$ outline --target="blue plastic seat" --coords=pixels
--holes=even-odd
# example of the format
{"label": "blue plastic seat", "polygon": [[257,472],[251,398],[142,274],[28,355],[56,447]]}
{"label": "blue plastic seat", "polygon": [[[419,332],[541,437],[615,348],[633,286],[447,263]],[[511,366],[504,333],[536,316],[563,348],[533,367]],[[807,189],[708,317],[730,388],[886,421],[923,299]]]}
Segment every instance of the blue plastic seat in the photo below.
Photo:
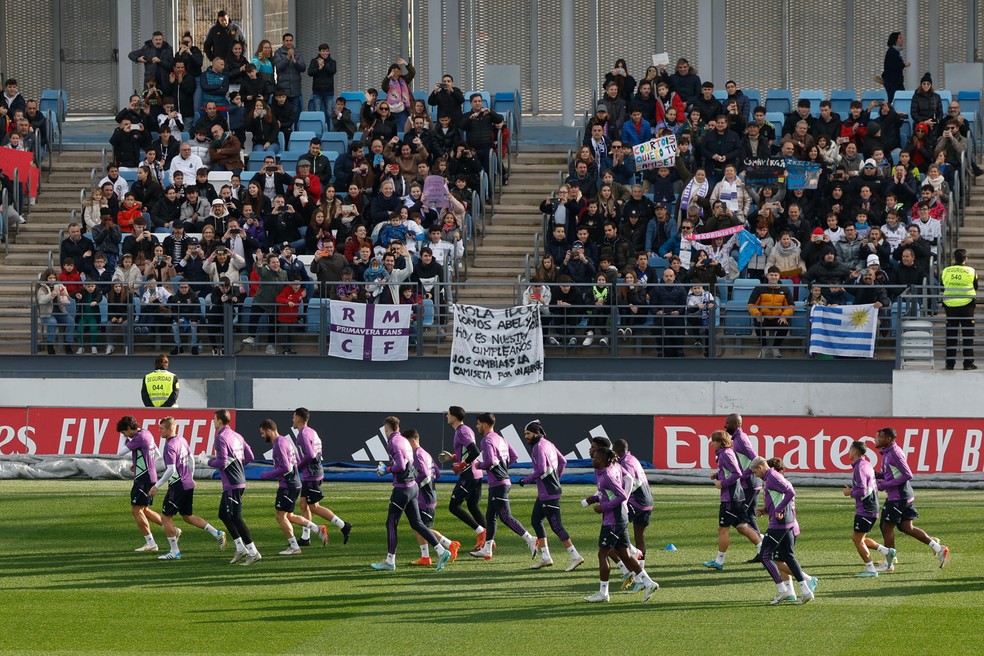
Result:
{"label": "blue plastic seat", "polygon": [[815,117],[819,116],[820,103],[825,100],[825,95],[822,90],[810,89],[805,89],[800,91],[798,98],[798,100],[810,100],[811,104],[811,114]]}
{"label": "blue plastic seat", "polygon": [[766,112],[766,121],[771,123],[775,126],[777,133],[777,139],[785,120],[785,115],[780,112]]}
{"label": "blue plastic seat", "polygon": [[334,151],[340,154],[347,152],[350,141],[347,132],[329,131],[324,131],[321,137],[322,141],[322,152],[326,153],[330,151]]}
{"label": "blue plastic seat", "polygon": [[318,135],[325,131],[326,127],[326,121],[323,113],[318,111],[301,111],[298,121],[298,131],[308,131]]}
{"label": "blue plastic seat", "polygon": [[883,89],[879,89],[875,90],[870,90],[862,92],[860,100],[864,108],[868,107],[872,101],[879,100],[877,101],[887,102],[887,92]]}
{"label": "blue plastic seat", "polygon": [[719,90],[713,90],[713,97],[722,103],[726,100],[728,95],[726,90],[721,89]]}
{"label": "blue plastic seat", "polygon": [[896,112],[904,113],[904,114],[909,115],[911,110],[911,104],[914,92],[910,90],[900,90],[895,93],[892,105]]}
{"label": "blue plastic seat", "polygon": [[726,335],[744,336],[752,334],[752,323],[751,316],[748,311],[748,301],[754,288],[761,283],[756,279],[744,279],[740,278],[734,280],[731,287],[732,295],[731,300],[725,301],[722,322]]}
{"label": "blue plastic seat", "polygon": [[972,112],[976,113],[980,112],[981,100],[981,91],[958,91],[957,95],[957,99],[960,104],[962,113],[967,114],[968,112]]}
{"label": "blue plastic seat", "polygon": [[952,102],[953,97],[951,91],[947,90],[936,90],[941,98],[944,113],[946,113],[948,108],[949,103]]}
{"label": "blue plastic seat", "polygon": [[749,99],[749,115],[747,119],[752,120],[755,107],[761,106],[761,95],[759,91],[754,89],[742,89],[742,93]]}
{"label": "blue plastic seat", "polygon": [[464,94],[465,101],[463,105],[463,110],[466,114],[471,109],[470,98],[474,93],[479,93],[482,97],[484,107],[491,108],[491,93],[486,91],[473,90],[475,91],[469,91]]}
{"label": "blue plastic seat", "polygon": [[850,103],[858,97],[854,90],[832,90],[830,96],[831,108],[832,112],[839,114],[842,119],[848,115],[850,110]]}
{"label": "blue plastic seat", "polygon": [[310,140],[321,133],[320,130],[318,133],[298,130],[293,132],[290,136],[290,142],[288,148],[288,152],[296,152],[302,154],[308,152],[310,144]]}
{"label": "blue plastic seat", "polygon": [[786,89],[769,89],[766,94],[765,108],[767,112],[778,112],[786,114],[792,111],[793,103],[792,94],[790,90]]}

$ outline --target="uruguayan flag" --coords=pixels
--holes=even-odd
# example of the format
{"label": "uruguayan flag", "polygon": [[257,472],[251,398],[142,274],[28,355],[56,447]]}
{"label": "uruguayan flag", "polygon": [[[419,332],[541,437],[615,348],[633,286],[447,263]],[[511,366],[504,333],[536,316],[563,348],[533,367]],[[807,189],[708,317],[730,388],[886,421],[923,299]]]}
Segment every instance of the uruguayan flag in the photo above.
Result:
{"label": "uruguayan flag", "polygon": [[864,305],[849,305],[833,307],[821,306],[813,306],[811,313],[811,332],[809,353],[855,357],[873,357],[878,324],[878,311],[872,303]]}

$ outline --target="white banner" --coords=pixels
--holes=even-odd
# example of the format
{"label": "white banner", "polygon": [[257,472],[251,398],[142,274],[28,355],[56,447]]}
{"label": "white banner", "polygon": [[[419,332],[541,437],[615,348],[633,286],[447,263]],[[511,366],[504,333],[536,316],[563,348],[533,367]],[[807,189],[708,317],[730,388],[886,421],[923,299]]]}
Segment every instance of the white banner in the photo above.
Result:
{"label": "white banner", "polygon": [[484,387],[510,387],[543,381],[544,351],[539,305],[527,305],[495,310],[478,306],[453,304],[454,332],[450,364],[450,381]]}
{"label": "white banner", "polygon": [[329,355],[346,359],[380,361],[404,361],[408,359],[410,324],[414,305],[404,305],[366,304],[332,300],[330,304]]}

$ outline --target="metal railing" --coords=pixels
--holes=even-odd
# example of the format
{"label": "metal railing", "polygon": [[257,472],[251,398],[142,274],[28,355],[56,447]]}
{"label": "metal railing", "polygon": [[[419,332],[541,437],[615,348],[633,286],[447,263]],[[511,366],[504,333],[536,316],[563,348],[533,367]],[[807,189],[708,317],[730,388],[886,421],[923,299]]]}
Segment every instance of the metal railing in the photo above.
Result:
{"label": "metal railing", "polygon": [[[149,297],[111,305],[105,297],[86,309],[75,295],[63,310],[66,318],[56,321],[37,301],[38,281],[23,281],[3,284],[32,290],[19,302],[5,302],[0,318],[0,352],[33,354],[47,351],[49,343],[57,354],[84,348],[83,353],[105,353],[108,345],[118,353],[140,354],[181,349],[189,355],[196,346],[198,354],[282,354],[290,348],[308,355],[327,355],[329,335],[329,308],[340,283],[301,282],[306,293],[298,324],[279,325],[276,302],[260,303],[248,295],[257,288],[285,286],[279,283],[258,283],[235,279],[223,303],[211,283],[191,283],[192,292],[203,297],[194,304],[162,305]],[[547,286],[540,300],[544,319],[544,341],[549,357],[578,356],[697,358],[773,358],[773,347],[786,359],[807,359],[810,330],[809,309],[798,299],[785,327],[759,326],[748,310],[749,285],[739,282],[717,285],[712,306],[700,308],[686,302],[690,284],[638,286],[635,301],[624,284],[573,284],[567,292],[555,283]],[[875,358],[895,360],[897,367],[940,365],[946,336],[938,285],[914,289],[886,288],[894,296],[890,306],[882,309]],[[418,356],[445,356],[449,345],[450,304],[464,291],[495,290],[495,298],[533,301],[544,290],[519,278],[507,283],[470,283],[451,280],[452,262],[445,269],[445,282],[425,288],[413,283],[417,319],[413,328],[413,352]],[[361,301],[389,300],[389,291],[368,283],[354,283]],[[178,280],[162,284],[168,295],[177,291]],[[134,291],[141,296],[148,290],[142,282]],[[847,286],[848,295],[859,288]],[[983,349],[974,345],[975,357]]]}
{"label": "metal railing", "polygon": [[0,228],[2,228],[2,238],[4,249],[4,255],[9,254],[10,228],[10,221],[7,215],[8,201],[8,192],[5,188],[0,191]]}
{"label": "metal railing", "polygon": [[940,368],[951,363],[962,366],[984,355],[984,349],[975,337],[975,323],[971,323],[964,332],[959,329],[956,322],[949,322],[941,302],[943,287],[934,284],[907,290],[899,296],[896,301],[900,324],[896,353],[896,369],[921,368]]}

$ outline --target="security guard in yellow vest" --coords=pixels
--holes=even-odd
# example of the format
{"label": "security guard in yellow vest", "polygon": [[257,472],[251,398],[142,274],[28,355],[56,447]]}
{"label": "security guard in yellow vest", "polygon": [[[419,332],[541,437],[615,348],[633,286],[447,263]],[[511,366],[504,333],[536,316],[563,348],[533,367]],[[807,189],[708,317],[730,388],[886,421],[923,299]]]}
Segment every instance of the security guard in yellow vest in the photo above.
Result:
{"label": "security guard in yellow vest", "polygon": [[179,385],[178,376],[168,371],[169,360],[167,355],[161,354],[155,359],[155,371],[148,373],[144,378],[141,392],[143,401],[145,407],[175,407],[179,393]]}
{"label": "security guard in yellow vest", "polygon": [[973,370],[977,368],[974,362],[974,343],[976,294],[978,287],[978,278],[974,269],[966,265],[967,253],[965,249],[956,249],[953,254],[954,264],[944,269],[941,276],[941,281],[944,287],[943,302],[946,318],[946,355],[945,368],[952,371],[955,367],[958,338],[962,341],[963,355],[963,370]]}

